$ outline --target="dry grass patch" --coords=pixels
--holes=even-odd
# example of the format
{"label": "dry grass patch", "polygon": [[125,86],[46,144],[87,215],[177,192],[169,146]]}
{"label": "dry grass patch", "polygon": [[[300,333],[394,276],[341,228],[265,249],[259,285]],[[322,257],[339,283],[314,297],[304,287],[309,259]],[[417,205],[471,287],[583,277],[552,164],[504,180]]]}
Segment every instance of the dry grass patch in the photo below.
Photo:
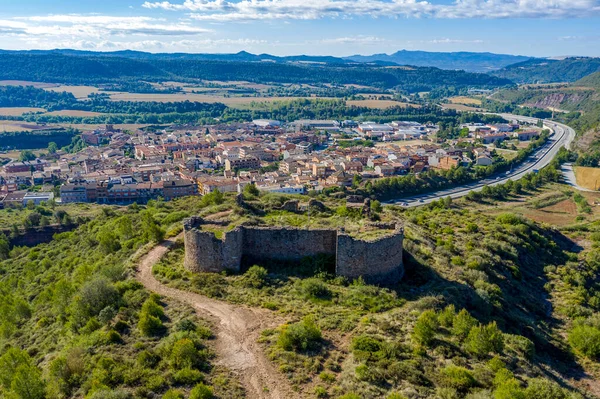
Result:
{"label": "dry grass patch", "polygon": [[448,100],[453,104],[475,105],[481,106],[482,102],[480,99],[473,98],[465,96],[457,96],[453,97],[450,97]]}
{"label": "dry grass patch", "polygon": [[28,107],[7,107],[3,108],[0,108],[0,116],[21,116],[26,113],[33,112],[46,112],[46,110],[42,108]]}
{"label": "dry grass patch", "polygon": [[481,111],[481,108],[477,108],[470,106],[462,104],[442,104],[443,109],[452,109],[458,111],[467,111],[476,112]]}
{"label": "dry grass patch", "polygon": [[57,92],[69,92],[73,94],[77,99],[83,99],[87,98],[90,94],[99,92],[99,89],[97,87],[78,85],[80,86],[74,85],[61,85],[59,86],[55,86],[43,87],[44,89]]}
{"label": "dry grass patch", "polygon": [[578,166],[574,167],[577,183],[578,185],[587,189],[593,190],[597,190],[600,186],[600,168],[595,168]]}

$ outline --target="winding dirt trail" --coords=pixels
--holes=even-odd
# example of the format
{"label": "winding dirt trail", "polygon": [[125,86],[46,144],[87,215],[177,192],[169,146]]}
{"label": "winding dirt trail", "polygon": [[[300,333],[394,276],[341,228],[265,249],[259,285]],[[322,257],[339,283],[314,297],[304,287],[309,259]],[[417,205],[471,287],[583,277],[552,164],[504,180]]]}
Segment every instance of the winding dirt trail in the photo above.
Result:
{"label": "winding dirt trail", "polygon": [[265,356],[257,341],[260,333],[263,329],[273,328],[282,322],[274,314],[262,309],[254,309],[238,305],[233,305],[206,297],[201,295],[169,287],[162,284],[152,275],[152,268],[169,250],[180,236],[168,239],[155,247],[139,261],[137,267],[136,278],[149,290],[169,298],[181,301],[193,307],[199,315],[207,317],[213,321],[216,329],[216,351],[218,355],[217,363],[224,366],[237,373],[246,390],[247,397],[264,399],[294,398],[299,397],[297,393],[293,392],[284,377],[277,372]]}

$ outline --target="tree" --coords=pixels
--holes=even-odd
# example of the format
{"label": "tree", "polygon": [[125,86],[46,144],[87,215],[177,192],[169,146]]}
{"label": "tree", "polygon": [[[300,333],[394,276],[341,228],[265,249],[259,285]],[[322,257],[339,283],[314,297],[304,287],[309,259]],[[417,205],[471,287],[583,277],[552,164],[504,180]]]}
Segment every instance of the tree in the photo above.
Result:
{"label": "tree", "polygon": [[36,159],[36,158],[35,154],[31,151],[29,150],[25,150],[20,153],[19,160],[22,162],[31,161]]}
{"label": "tree", "polygon": [[472,328],[477,325],[477,320],[470,315],[466,309],[462,309],[455,317],[452,324],[452,334],[456,337],[461,341],[467,338]]}
{"label": "tree", "polygon": [[54,142],[49,142],[48,146],[47,150],[48,149],[49,154],[55,154],[58,150],[58,145]]}
{"label": "tree", "polygon": [[504,337],[494,321],[486,326],[477,326],[472,328],[466,340],[466,347],[467,351],[479,357],[487,356],[490,352],[501,353],[504,347]]}
{"label": "tree", "polygon": [[260,195],[260,191],[255,184],[246,184],[248,185],[244,186],[244,194],[247,195],[251,196],[256,197]]}
{"label": "tree", "polygon": [[22,365],[17,368],[11,383],[11,390],[21,399],[41,399],[45,397],[45,385],[41,377],[41,374],[37,367],[30,365]]}
{"label": "tree", "polygon": [[8,258],[10,254],[10,247],[8,238],[2,233],[0,233],[0,260],[3,260]]}
{"label": "tree", "polygon": [[413,340],[419,345],[428,346],[432,343],[436,333],[438,326],[438,322],[436,313],[432,310],[427,310],[420,315],[417,320],[413,329],[412,336]]}

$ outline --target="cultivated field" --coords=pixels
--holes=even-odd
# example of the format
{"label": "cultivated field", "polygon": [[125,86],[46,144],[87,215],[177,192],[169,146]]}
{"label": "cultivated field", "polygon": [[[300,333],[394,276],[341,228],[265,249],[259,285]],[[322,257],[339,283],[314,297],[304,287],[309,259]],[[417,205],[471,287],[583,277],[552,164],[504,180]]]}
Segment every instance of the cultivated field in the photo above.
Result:
{"label": "cultivated field", "polygon": [[0,108],[0,116],[21,116],[26,113],[33,112],[46,112],[46,110],[42,108],[24,107],[7,107],[3,108]]}
{"label": "cultivated field", "polygon": [[585,167],[578,166],[574,168],[578,185],[587,189],[593,190],[597,190],[600,186],[600,168]]}
{"label": "cultivated field", "polygon": [[89,86],[82,86],[60,85],[55,85],[48,87],[43,87],[44,89],[53,91],[58,92],[69,92],[73,94],[77,99],[86,99],[90,93],[98,93],[99,89],[95,87]]}
{"label": "cultivated field", "polygon": [[483,103],[480,99],[473,98],[465,96],[454,96],[456,97],[451,97],[447,99],[453,104],[476,105],[479,106]]}
{"label": "cultivated field", "polygon": [[401,107],[408,107],[419,108],[420,106],[416,104],[411,104],[403,102],[396,101],[390,100],[350,100],[346,102],[348,106],[355,106],[372,108],[377,109],[382,109],[400,106]]}
{"label": "cultivated field", "polygon": [[18,121],[0,120],[0,132],[29,131],[47,129],[51,128],[51,126],[44,126],[33,123]]}

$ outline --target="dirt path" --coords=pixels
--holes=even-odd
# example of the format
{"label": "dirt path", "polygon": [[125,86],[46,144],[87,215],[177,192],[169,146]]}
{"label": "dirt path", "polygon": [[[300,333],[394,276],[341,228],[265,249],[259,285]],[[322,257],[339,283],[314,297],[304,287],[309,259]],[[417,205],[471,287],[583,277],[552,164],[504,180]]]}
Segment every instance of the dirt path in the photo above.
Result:
{"label": "dirt path", "polygon": [[166,240],[154,248],[139,261],[136,277],[147,289],[162,295],[191,305],[201,316],[208,317],[213,320],[216,330],[216,351],[218,355],[218,363],[238,373],[245,388],[248,398],[295,398],[299,395],[293,392],[285,378],[274,369],[257,342],[260,332],[264,329],[277,326],[281,321],[271,313],[265,310],[233,305],[206,297],[198,294],[180,290],[163,285],[152,274],[152,268],[182,235]]}

